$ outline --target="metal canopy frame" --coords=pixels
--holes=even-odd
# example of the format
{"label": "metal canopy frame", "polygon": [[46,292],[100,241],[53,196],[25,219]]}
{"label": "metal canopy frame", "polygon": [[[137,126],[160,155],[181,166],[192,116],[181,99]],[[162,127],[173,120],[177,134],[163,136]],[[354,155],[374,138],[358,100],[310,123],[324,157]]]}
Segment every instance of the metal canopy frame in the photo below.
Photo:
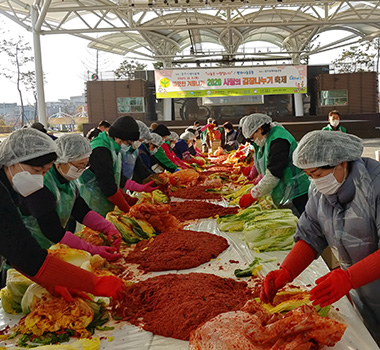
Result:
{"label": "metal canopy frame", "polygon": [[[43,86],[40,41],[40,35],[69,34],[88,40],[90,48],[122,55],[132,55],[142,59],[163,62],[165,67],[170,67],[174,63],[188,63],[208,59],[231,64],[235,61],[291,60],[296,63],[305,55],[312,55],[350,44],[373,39],[380,36],[380,1],[335,1],[317,0],[313,1],[289,0],[124,0],[115,1],[96,0],[0,0],[0,14],[9,18],[33,33],[36,66],[39,118],[46,122]],[[318,34],[332,30],[343,30],[347,32],[346,36],[338,40],[313,48],[310,44]],[[257,41],[270,43],[272,48],[260,51],[246,46]],[[218,49],[207,48],[211,44],[218,44]]]}

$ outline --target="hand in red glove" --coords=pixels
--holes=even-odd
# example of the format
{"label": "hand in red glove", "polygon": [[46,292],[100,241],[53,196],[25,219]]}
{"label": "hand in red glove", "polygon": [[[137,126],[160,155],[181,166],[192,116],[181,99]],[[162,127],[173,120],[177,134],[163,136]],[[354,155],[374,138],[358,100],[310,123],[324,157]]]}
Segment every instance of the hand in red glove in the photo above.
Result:
{"label": "hand in red glove", "polygon": [[95,286],[92,292],[93,295],[109,296],[115,299],[121,299],[122,297],[123,292],[125,289],[125,285],[123,281],[119,278],[115,276],[102,276],[100,277],[96,277]]}
{"label": "hand in red glove", "polygon": [[260,294],[260,298],[262,302],[267,303],[272,303],[275,296],[278,290],[283,287],[287,283],[292,280],[290,274],[286,268],[280,267],[280,269],[269,272],[266,276],[264,280]]}
{"label": "hand in red glove", "polygon": [[30,279],[44,287],[53,295],[59,294],[68,301],[72,300],[72,296],[71,293],[76,294],[83,292],[87,292],[99,296],[104,296],[117,298],[121,296],[122,292],[125,288],[125,286],[122,280],[114,276],[97,277],[92,273],[68,263],[52,255],[48,255],[40,269],[35,276],[26,276]]}
{"label": "hand in red glove", "polygon": [[259,175],[257,170],[256,166],[252,166],[250,173],[247,175],[246,175],[248,180],[250,181],[254,179]]}
{"label": "hand in red glove", "polygon": [[246,208],[253,204],[258,199],[253,198],[249,192],[248,194],[242,195],[239,201],[239,206],[242,208]]}
{"label": "hand in red glove", "polygon": [[118,207],[121,211],[125,212],[129,212],[130,206],[126,200],[125,195],[121,189],[118,189],[115,193],[115,194],[109,197],[108,196],[108,200]]}
{"label": "hand in red glove", "polygon": [[345,271],[340,268],[337,268],[324,276],[316,280],[316,286],[310,292],[310,300],[313,301],[313,305],[319,305],[322,307],[329,305],[337,301],[347,294],[353,287],[348,271]]}
{"label": "hand in red glove", "polygon": [[124,197],[127,202],[129,206],[132,206],[137,203],[138,199],[139,198],[133,197],[131,196],[123,192],[122,192]]}
{"label": "hand in red glove", "polygon": [[258,184],[263,177],[263,175],[261,174],[259,175],[253,180],[253,184],[256,185]]}
{"label": "hand in red glove", "polygon": [[280,269],[268,273],[263,283],[260,298],[264,302],[271,303],[278,290],[288,283],[294,280],[316,257],[316,251],[303,240],[299,240],[293,247],[282,263]]}
{"label": "hand in red glove", "polygon": [[251,166],[246,166],[248,167],[244,167],[241,172],[242,172],[243,175],[247,177],[248,177],[253,167]]}

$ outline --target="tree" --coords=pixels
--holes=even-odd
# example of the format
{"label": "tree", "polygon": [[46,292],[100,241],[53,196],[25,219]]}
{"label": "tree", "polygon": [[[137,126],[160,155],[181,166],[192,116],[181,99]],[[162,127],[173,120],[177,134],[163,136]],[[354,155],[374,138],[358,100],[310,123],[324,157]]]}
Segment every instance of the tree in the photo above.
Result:
{"label": "tree", "polygon": [[5,54],[11,64],[12,69],[5,68],[0,73],[2,75],[6,78],[15,81],[20,98],[22,125],[25,123],[25,111],[24,107],[22,87],[27,89],[30,88],[30,79],[33,75],[35,81],[35,76],[33,71],[28,70],[30,63],[34,62],[34,57],[32,55],[32,48],[21,35],[17,39],[13,38],[8,39],[2,38],[1,41],[1,53]]}
{"label": "tree", "polygon": [[143,64],[133,60],[129,61],[128,60],[124,60],[120,65],[120,67],[115,70],[114,73],[117,79],[126,79],[133,80],[135,77],[135,73],[136,71],[145,70],[147,66],[146,64]]}
{"label": "tree", "polygon": [[340,73],[350,73],[368,71],[373,71],[375,66],[374,59],[377,53],[371,53],[376,46],[371,42],[366,42],[360,46],[352,46],[347,50],[343,50],[342,55],[331,63],[335,66],[336,71]]}

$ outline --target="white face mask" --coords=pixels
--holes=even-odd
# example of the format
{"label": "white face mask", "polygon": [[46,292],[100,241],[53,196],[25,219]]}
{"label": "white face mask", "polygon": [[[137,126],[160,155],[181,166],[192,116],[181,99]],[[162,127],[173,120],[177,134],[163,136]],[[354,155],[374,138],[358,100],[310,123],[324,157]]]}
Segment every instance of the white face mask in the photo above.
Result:
{"label": "white face mask", "polygon": [[79,169],[76,167],[70,164],[68,165],[70,166],[68,171],[66,174],[62,173],[61,174],[66,180],[70,181],[78,179],[83,173],[86,169]]}
{"label": "white face mask", "polygon": [[138,141],[133,141],[132,146],[132,148],[136,150],[137,149],[140,147],[141,143],[141,141],[137,140]]}
{"label": "white face mask", "polygon": [[122,152],[128,152],[131,147],[131,145],[128,145],[123,143],[120,147]]}
{"label": "white face mask", "polygon": [[340,121],[338,120],[331,120],[330,123],[333,127],[337,127],[339,125]]}
{"label": "white face mask", "polygon": [[253,140],[255,142],[257,146],[261,147],[265,145],[266,139],[264,136],[260,141],[257,137]]}
{"label": "white face mask", "polygon": [[158,148],[154,148],[151,152],[150,150],[150,154],[153,155],[157,152]]}
{"label": "white face mask", "polygon": [[331,195],[337,193],[338,190],[344,182],[344,179],[340,184],[336,179],[334,175],[335,169],[334,167],[334,171],[323,177],[315,179],[311,179],[315,186],[318,191],[325,195]]}
{"label": "white face mask", "polygon": [[43,175],[37,174],[32,174],[25,170],[20,163],[20,167],[24,170],[23,171],[15,174],[12,178],[12,185],[14,190],[24,197],[26,197],[39,190],[44,187],[43,179]]}

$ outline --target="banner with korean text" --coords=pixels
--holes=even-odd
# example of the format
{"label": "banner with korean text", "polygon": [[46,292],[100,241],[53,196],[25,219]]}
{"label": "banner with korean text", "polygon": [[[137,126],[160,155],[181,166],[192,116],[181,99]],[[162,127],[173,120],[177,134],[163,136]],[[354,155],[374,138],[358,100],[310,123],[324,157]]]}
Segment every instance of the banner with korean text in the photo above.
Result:
{"label": "banner with korean text", "polygon": [[162,70],[155,70],[156,98],[179,98],[202,97],[240,96],[251,95],[267,95],[307,93],[307,65],[285,65],[283,66],[235,67],[227,68],[209,68]]}

